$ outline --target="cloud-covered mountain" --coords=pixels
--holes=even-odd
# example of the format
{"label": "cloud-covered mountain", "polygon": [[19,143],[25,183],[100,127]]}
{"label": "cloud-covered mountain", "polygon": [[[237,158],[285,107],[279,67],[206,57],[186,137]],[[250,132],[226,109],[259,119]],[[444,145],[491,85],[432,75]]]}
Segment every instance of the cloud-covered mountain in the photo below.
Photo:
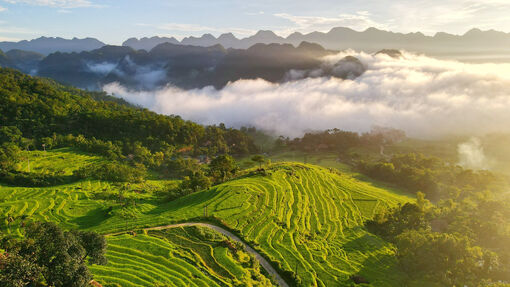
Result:
{"label": "cloud-covered mountain", "polygon": [[306,71],[320,69],[322,63],[320,58],[331,53],[319,45],[305,42],[295,47],[289,44],[257,44],[247,49],[226,49],[220,45],[205,47],[164,43],[157,46],[148,52],[144,50],[136,50],[130,47],[120,46],[105,46],[96,50],[77,53],[53,53],[42,60],[38,65],[37,75],[49,77],[61,82],[83,88],[92,89],[99,89],[105,84],[117,82],[131,89],[153,89],[168,85],[173,85],[184,89],[199,88],[210,86],[221,88],[228,83],[241,79],[255,79],[260,78],[272,82],[278,82],[287,79],[287,74],[291,71]]}
{"label": "cloud-covered mountain", "polygon": [[[226,48],[245,49],[259,43],[267,44],[272,43],[286,43],[296,45],[304,41],[319,44],[328,49],[336,50],[353,49],[372,53],[389,47],[395,49],[407,50],[435,55],[477,53],[492,53],[505,52],[509,53],[510,33],[499,32],[494,30],[484,31],[473,29],[462,35],[455,35],[442,32],[437,33],[433,36],[427,36],[420,32],[404,34],[370,28],[364,31],[356,31],[349,28],[337,27],[326,33],[320,32],[313,32],[306,34],[296,32],[285,38],[277,35],[271,31],[260,31],[250,37],[239,39],[230,33],[221,35],[217,38],[210,34],[205,34],[200,37],[186,37],[179,43],[197,46],[210,46],[218,44]],[[136,49],[143,47],[147,51],[165,40],[159,37],[157,42],[152,38],[143,38],[139,40],[133,39],[124,42],[123,46],[130,46]],[[178,41],[174,38],[169,38],[175,45]]]}
{"label": "cloud-covered mountain", "polygon": [[134,91],[116,83],[105,86],[104,91],[162,114],[178,114],[184,118],[205,124],[224,123],[228,126],[250,126],[291,137],[302,136],[304,132],[336,128],[367,133],[374,125],[398,128],[412,136],[429,138],[455,134],[462,135],[481,135],[493,133],[510,132],[510,92],[510,63],[465,63],[428,57],[405,52],[386,51],[382,53],[369,53],[346,51],[323,57],[322,71],[355,71],[362,67],[366,70],[354,80],[344,80],[323,74],[284,82],[274,83],[260,79],[240,80],[229,83],[220,90],[209,88],[186,90],[171,86],[149,91]]}
{"label": "cloud-covered mountain", "polygon": [[0,42],[0,50],[7,52],[11,50],[22,50],[34,52],[46,55],[56,52],[75,52],[88,51],[100,48],[106,45],[99,40],[92,38],[88,38],[80,39],[76,38],[70,39],[65,39],[57,37],[41,37],[33,40],[25,40],[17,42]]}

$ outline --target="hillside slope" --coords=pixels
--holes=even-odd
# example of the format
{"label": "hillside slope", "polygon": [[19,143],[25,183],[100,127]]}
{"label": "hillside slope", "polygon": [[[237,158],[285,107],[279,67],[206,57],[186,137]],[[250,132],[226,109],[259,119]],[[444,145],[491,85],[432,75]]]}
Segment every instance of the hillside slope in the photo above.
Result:
{"label": "hillside slope", "polygon": [[[329,169],[297,163],[277,163],[262,171],[253,169],[237,178],[204,191],[192,194],[170,202],[165,201],[164,192],[171,181],[148,180],[144,183],[127,185],[94,180],[84,180],[65,185],[42,188],[32,188],[0,186],[0,211],[6,215],[2,224],[3,231],[12,234],[21,234],[22,222],[26,220],[54,221],[67,228],[92,230],[105,234],[181,222],[208,221],[231,230],[270,260],[288,280],[297,280],[301,286],[344,286],[350,284],[352,275],[360,275],[376,286],[399,286],[402,275],[396,266],[393,246],[363,229],[364,221],[372,216],[381,208],[412,200],[412,198],[396,194]],[[72,165],[84,165],[103,161],[100,157],[93,157],[78,153],[76,159],[72,160],[72,150],[66,149],[48,153],[46,158],[41,158],[44,152],[32,152],[33,164],[32,172],[44,172],[51,167],[53,157],[60,167],[67,161]],[[75,168],[68,167],[63,170],[71,170]]]}

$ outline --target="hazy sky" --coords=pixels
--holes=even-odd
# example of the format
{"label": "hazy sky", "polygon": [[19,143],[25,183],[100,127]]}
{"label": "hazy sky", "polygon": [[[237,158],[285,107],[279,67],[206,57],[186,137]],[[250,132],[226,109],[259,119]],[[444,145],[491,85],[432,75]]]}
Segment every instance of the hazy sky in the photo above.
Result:
{"label": "hazy sky", "polygon": [[314,0],[259,0],[255,1],[235,0],[187,0],[183,1],[161,0],[0,0],[0,40],[11,40],[30,39],[42,36],[79,37],[95,37],[107,43],[118,44],[130,37],[155,36],[174,36],[178,38],[191,35],[197,36],[207,33],[218,35],[224,32],[232,32],[239,37],[248,36],[261,29],[270,29],[283,36],[294,32],[327,31],[336,26],[344,26],[359,30],[373,27],[400,32],[412,32],[419,31],[429,34],[439,31],[461,34],[474,27],[510,32],[510,0]]}

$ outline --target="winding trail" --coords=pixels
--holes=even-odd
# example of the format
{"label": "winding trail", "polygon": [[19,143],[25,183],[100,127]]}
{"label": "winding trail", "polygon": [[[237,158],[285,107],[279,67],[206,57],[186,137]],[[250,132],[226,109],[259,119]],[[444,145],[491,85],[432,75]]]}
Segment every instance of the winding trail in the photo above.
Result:
{"label": "winding trail", "polygon": [[[289,287],[289,286],[278,273],[264,257],[241,239],[229,231],[221,227],[212,224],[197,222],[185,222],[187,223],[182,223],[166,225],[154,227],[143,228],[143,230],[149,231],[152,230],[162,230],[180,227],[193,226],[198,226],[210,228],[228,237],[237,242],[241,243],[247,252],[251,253],[258,260],[260,264],[277,282],[279,286],[284,287]],[[115,235],[126,233],[127,232],[120,232],[118,233],[106,234],[106,236],[110,236]]]}

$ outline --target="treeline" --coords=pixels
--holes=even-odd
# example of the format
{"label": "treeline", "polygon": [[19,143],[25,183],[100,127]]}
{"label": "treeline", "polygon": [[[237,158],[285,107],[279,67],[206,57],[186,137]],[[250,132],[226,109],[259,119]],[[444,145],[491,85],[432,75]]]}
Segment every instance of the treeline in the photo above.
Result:
{"label": "treeline", "polygon": [[397,251],[397,257],[401,267],[409,276],[408,286],[413,282],[439,283],[440,286],[506,286],[510,280],[510,228],[508,221],[510,214],[510,207],[507,202],[500,200],[488,191],[468,196],[462,200],[447,199],[434,205],[425,200],[422,193],[418,193],[418,203],[409,203],[376,215],[374,219],[366,223],[367,228],[372,232],[395,244]]}
{"label": "treeline", "polygon": [[479,191],[483,191],[488,188],[495,179],[494,175],[488,171],[475,171],[466,169],[446,163],[440,159],[435,157],[427,157],[422,154],[416,153],[394,155],[391,159],[374,162],[359,161],[356,166],[359,171],[373,178],[394,184],[407,190],[415,192],[420,191],[424,193],[428,199],[435,200],[443,198],[461,198]]}
{"label": "treeline", "polygon": [[62,86],[50,80],[32,77],[10,69],[0,69],[0,120],[2,126],[13,127],[20,131],[24,138],[37,139],[50,138],[54,135],[80,135],[88,139],[93,138],[110,143],[121,148],[126,156],[137,142],[152,153],[188,148],[191,153],[198,154],[217,154],[221,153],[238,154],[244,154],[257,150],[251,138],[239,130],[227,128],[223,125],[206,127],[192,122],[183,120],[178,116],[166,116],[128,105],[121,100],[112,101],[112,98],[102,93],[89,92]]}
{"label": "treeline", "polygon": [[222,124],[213,126],[204,126],[173,116],[160,115],[128,104],[122,100],[116,99],[103,93],[84,91],[60,85],[50,80],[32,77],[10,69],[0,69],[0,145],[4,152],[0,156],[4,162],[0,167],[0,176],[12,183],[24,182],[30,186],[50,185],[61,181],[56,176],[30,182],[26,175],[13,170],[14,165],[19,159],[19,150],[49,149],[57,147],[75,147],[83,151],[100,154],[114,161],[133,166],[161,170],[163,174],[168,173],[165,169],[172,165],[172,161],[180,157],[213,157],[217,155],[228,154],[242,155],[258,151],[252,138],[242,131],[226,127]]}
{"label": "treeline", "polygon": [[409,282],[405,284],[413,286],[412,282],[425,282],[430,285],[449,286],[502,286],[497,282],[510,282],[510,225],[508,221],[510,214],[510,207],[498,190],[494,188],[497,178],[488,171],[477,171],[467,170],[459,166],[446,163],[438,158],[425,156],[421,154],[412,153],[396,155],[387,160],[369,163],[360,161],[357,167],[361,172],[380,180],[393,183],[417,194],[417,203],[408,203],[376,215],[373,219],[366,222],[367,229],[372,232],[395,244],[397,251],[397,257],[403,270],[409,275]]}
{"label": "treeline", "polygon": [[312,133],[307,133],[301,138],[290,139],[281,136],[276,140],[275,147],[277,150],[287,148],[308,152],[321,151],[335,152],[344,153],[350,149],[350,148],[362,146],[379,146],[400,141],[405,138],[405,132],[395,129],[380,127],[374,127],[370,132],[360,134],[356,132],[345,131],[338,129],[330,129],[322,132]]}

